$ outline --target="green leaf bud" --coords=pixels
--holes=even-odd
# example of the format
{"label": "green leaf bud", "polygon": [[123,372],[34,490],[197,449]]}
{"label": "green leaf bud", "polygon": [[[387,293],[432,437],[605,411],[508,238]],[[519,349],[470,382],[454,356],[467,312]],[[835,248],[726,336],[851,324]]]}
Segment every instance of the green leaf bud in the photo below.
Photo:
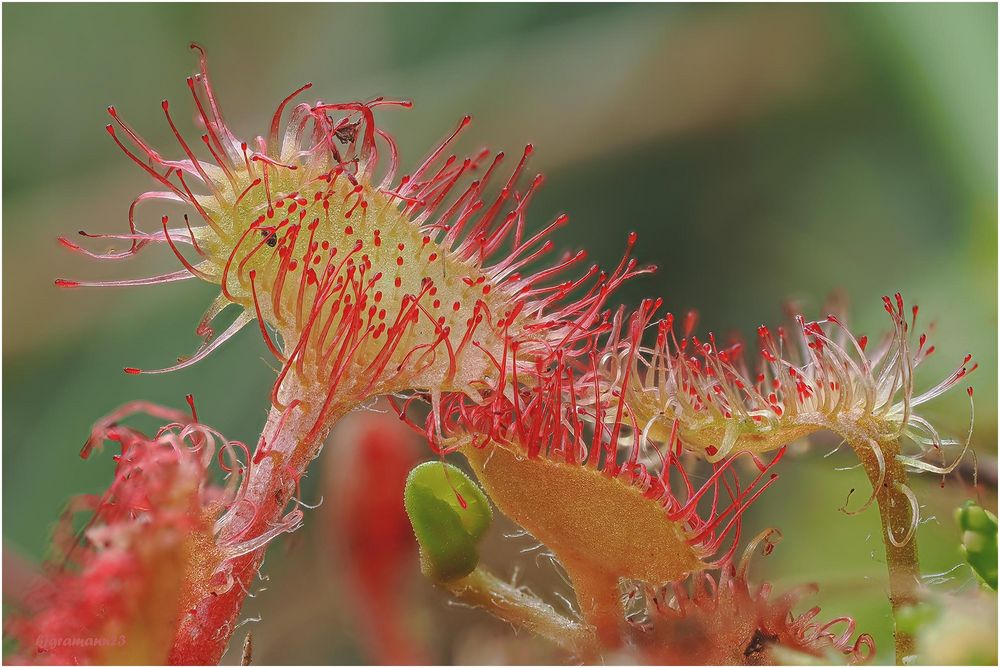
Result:
{"label": "green leaf bud", "polygon": [[486,496],[474,482],[458,468],[444,462],[434,461],[418,465],[409,473],[404,492],[404,504],[420,548],[422,570],[427,577],[437,581],[448,581],[466,576],[477,567],[479,559],[477,544],[492,522],[492,511]]}

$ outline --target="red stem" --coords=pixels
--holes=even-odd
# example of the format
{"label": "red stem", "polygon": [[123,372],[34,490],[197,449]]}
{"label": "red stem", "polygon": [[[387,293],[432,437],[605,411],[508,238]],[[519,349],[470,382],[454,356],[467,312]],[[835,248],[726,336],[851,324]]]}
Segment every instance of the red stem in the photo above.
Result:
{"label": "red stem", "polygon": [[[224,549],[251,541],[274,527],[286,513],[286,507],[308,465],[314,457],[336,419],[329,419],[310,441],[305,440],[314,427],[322,403],[304,401],[282,421],[282,411],[272,407],[262,435],[261,447],[267,448],[266,455],[251,469],[245,496],[231,521],[227,522],[217,537],[217,544]],[[216,664],[220,661],[236,628],[243,603],[249,592],[255,588],[255,579],[265,556],[267,545],[231,560],[232,586],[222,593],[205,595],[181,620],[168,660],[171,665]],[[283,404],[291,405],[292,401],[307,396],[292,373],[278,392]],[[332,416],[338,419],[343,411],[333,411]]]}

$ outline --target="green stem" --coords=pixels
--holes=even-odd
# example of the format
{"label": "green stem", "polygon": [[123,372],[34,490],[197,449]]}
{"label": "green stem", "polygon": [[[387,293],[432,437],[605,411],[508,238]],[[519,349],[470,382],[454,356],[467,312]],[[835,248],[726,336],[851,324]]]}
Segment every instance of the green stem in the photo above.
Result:
{"label": "green stem", "polygon": [[[904,544],[899,545],[913,521],[911,504],[900,488],[907,486],[907,476],[904,466],[895,458],[899,451],[899,442],[895,441],[880,444],[884,460],[884,471],[872,449],[865,443],[859,444],[851,440],[851,444],[860,460],[873,487],[880,515],[889,579],[889,597],[895,622],[901,609],[918,601],[920,581],[920,572],[915,531]],[[895,623],[895,656],[897,665],[903,665],[903,659],[914,653],[914,638],[908,633],[902,632]]]}
{"label": "green stem", "polygon": [[474,606],[483,608],[500,619],[550,641],[578,657],[585,659],[596,656],[598,648],[591,629],[560,614],[551,606],[535,596],[500,579],[480,566],[467,576],[457,580],[438,583],[459,600]]}

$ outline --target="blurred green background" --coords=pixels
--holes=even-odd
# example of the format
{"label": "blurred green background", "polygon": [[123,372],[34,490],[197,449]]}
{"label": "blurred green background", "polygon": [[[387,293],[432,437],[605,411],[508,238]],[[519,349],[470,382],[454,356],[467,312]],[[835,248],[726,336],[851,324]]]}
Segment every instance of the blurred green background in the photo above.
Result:
{"label": "blurred green background", "polygon": [[[76,456],[92,422],[124,401],[141,398],[177,406],[193,391],[202,419],[235,439],[256,442],[274,373],[261,338],[249,330],[197,366],[167,376],[125,376],[122,366],[161,367],[196,348],[195,324],[215,289],[196,282],[126,290],[58,291],[54,277],[137,277],[175,266],[168,254],[112,266],[86,261],[56,246],[60,233],[125,230],[129,201],[152,184],[117,149],[103,130],[109,103],[160,148],[175,147],[158,105],[163,97],[184,110],[190,99],[183,79],[197,67],[187,42],[204,44],[226,117],[244,137],[262,133],[278,100],[307,80],[324,100],[366,99],[378,95],[411,97],[414,109],[385,111],[380,120],[399,142],[405,170],[467,112],[476,119],[461,148],[536,146],[532,167],[548,176],[531,209],[536,227],[565,210],[573,221],[558,239],[567,247],[585,247],[604,266],[618,261],[627,230],[639,231],[638,257],[661,266],[657,275],[630,283],[620,297],[633,304],[646,295],[662,295],[671,311],[699,308],[704,330],[753,332],[757,324],[778,322],[787,298],[819,317],[825,297],[836,288],[849,296],[855,330],[876,335],[888,325],[879,297],[899,290],[935,321],[938,353],[919,377],[928,386],[953,369],[967,351],[977,355],[975,447],[995,477],[997,432],[997,9],[995,5],[380,5],[5,5],[3,9],[3,317],[3,529],[6,581],[13,564],[43,558],[51,526],[69,495],[100,490],[111,474],[109,452],[86,463]],[[751,511],[753,526],[780,525],[786,541],[753,572],[784,585],[817,580],[825,618],[850,613],[891,652],[876,513],[849,518],[837,511],[851,487],[867,488],[848,454],[822,459],[823,448],[788,459],[779,482]],[[268,558],[269,589],[248,605],[261,662],[343,663],[366,660],[318,536],[323,524],[307,519],[307,528]],[[479,613],[448,609],[443,596],[416,582],[420,626],[437,661],[520,661],[519,651],[468,639],[512,636]],[[945,571],[956,563],[957,532],[950,511],[973,492],[963,485],[926,478],[916,485],[930,521],[920,528],[925,572]],[[964,434],[968,413],[963,392],[926,410],[942,430]],[[158,223],[155,205],[140,213],[140,226]],[[960,568],[945,588],[962,587],[970,576]],[[317,499],[322,475],[314,475],[306,497]],[[995,508],[995,486],[984,488],[985,505]]]}

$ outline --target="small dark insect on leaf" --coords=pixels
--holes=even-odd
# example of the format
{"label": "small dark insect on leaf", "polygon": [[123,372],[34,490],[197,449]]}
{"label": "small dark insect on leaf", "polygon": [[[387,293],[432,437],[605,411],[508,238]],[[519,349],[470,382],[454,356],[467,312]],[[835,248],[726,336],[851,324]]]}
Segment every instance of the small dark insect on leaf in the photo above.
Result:
{"label": "small dark insect on leaf", "polygon": [[352,123],[349,123],[338,129],[334,133],[337,139],[343,144],[349,144],[356,141],[359,127],[359,122]]}
{"label": "small dark insect on leaf", "polygon": [[765,633],[759,629],[756,629],[752,637],[743,654],[745,659],[747,659],[748,664],[752,664],[760,662],[762,653],[765,649],[767,645],[777,640],[777,636],[770,635]]}
{"label": "small dark insect on leaf", "polygon": [[269,247],[275,247],[277,244],[277,240],[276,235],[273,231],[269,230],[262,229],[261,231],[262,235],[266,238],[266,242]]}
{"label": "small dark insect on leaf", "polygon": [[251,665],[252,661],[253,646],[252,645],[252,632],[248,632],[243,643],[240,665],[245,666]]}

